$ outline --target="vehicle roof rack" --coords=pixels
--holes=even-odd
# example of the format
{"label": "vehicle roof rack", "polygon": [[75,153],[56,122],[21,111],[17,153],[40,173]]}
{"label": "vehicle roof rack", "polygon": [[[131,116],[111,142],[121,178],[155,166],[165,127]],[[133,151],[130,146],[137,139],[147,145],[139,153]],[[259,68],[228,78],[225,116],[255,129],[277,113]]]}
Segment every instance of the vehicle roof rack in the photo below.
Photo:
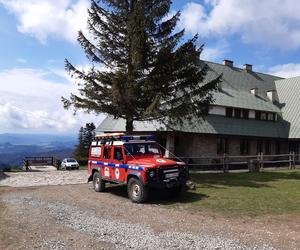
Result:
{"label": "vehicle roof rack", "polygon": [[95,138],[97,140],[102,142],[100,143],[104,143],[114,141],[122,141],[126,142],[133,141],[155,141],[155,136],[153,135],[126,135],[123,133],[108,133],[104,134],[96,135]]}
{"label": "vehicle roof rack", "polygon": [[125,133],[103,133],[105,134],[100,134],[95,136],[96,139],[108,139],[119,138],[121,136],[125,135]]}
{"label": "vehicle roof rack", "polygon": [[123,135],[125,136],[121,136],[120,139],[127,142],[130,141],[136,141],[140,140],[149,141],[153,141],[155,140],[155,136],[153,135]]}

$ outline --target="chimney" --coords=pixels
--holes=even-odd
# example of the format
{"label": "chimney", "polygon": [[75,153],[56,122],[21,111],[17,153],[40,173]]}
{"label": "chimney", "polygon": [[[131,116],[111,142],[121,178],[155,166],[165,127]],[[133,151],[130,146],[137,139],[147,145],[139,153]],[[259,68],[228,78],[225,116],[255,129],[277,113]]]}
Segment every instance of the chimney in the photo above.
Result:
{"label": "chimney", "polygon": [[258,88],[253,88],[250,90],[251,94],[256,95],[254,96],[258,95]]}
{"label": "chimney", "polygon": [[267,96],[269,100],[273,102],[277,100],[277,95],[276,90],[269,90],[271,91],[267,91]]}
{"label": "chimney", "polygon": [[243,67],[244,65],[244,70],[248,71],[246,72],[251,72],[252,70],[252,65],[250,64],[244,64]]}
{"label": "chimney", "polygon": [[231,67],[233,67],[233,64],[234,62],[230,60],[225,59],[223,62],[223,65]]}

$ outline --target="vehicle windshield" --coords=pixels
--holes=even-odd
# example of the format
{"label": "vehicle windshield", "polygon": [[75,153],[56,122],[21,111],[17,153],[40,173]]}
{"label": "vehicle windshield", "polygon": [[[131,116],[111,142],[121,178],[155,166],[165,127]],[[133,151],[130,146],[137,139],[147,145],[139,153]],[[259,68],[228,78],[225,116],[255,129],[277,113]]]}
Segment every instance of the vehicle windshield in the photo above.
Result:
{"label": "vehicle windshield", "polygon": [[67,162],[74,163],[77,161],[74,159],[67,159]]}
{"label": "vehicle windshield", "polygon": [[129,144],[124,144],[125,152],[126,155],[138,156],[139,155],[160,155],[160,152],[157,144],[155,143],[127,143]]}

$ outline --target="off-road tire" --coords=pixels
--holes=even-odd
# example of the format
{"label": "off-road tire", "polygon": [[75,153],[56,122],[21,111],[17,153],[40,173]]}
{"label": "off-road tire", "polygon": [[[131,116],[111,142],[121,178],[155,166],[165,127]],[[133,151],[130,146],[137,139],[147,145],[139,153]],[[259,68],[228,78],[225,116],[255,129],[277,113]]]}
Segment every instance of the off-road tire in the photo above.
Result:
{"label": "off-road tire", "polygon": [[131,178],[130,178],[127,185],[127,189],[128,195],[131,201],[135,203],[141,203],[145,202],[148,198],[148,194],[149,192],[148,187],[144,185],[140,179],[133,177]]}
{"label": "off-road tire", "polygon": [[99,172],[95,172],[93,176],[93,186],[95,191],[98,192],[103,192],[105,189],[105,182],[101,177],[100,173]]}

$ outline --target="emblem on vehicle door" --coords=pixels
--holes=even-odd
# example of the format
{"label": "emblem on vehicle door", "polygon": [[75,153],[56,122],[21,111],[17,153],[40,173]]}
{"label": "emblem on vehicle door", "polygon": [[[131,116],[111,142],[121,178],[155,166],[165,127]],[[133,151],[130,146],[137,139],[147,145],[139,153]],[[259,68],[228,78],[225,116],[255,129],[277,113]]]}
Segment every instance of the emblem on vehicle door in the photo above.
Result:
{"label": "emblem on vehicle door", "polygon": [[118,167],[117,169],[116,167],[115,172],[116,179],[119,179],[120,173]]}
{"label": "emblem on vehicle door", "polygon": [[109,177],[109,168],[107,167],[105,167],[104,171],[104,175],[107,177]]}

